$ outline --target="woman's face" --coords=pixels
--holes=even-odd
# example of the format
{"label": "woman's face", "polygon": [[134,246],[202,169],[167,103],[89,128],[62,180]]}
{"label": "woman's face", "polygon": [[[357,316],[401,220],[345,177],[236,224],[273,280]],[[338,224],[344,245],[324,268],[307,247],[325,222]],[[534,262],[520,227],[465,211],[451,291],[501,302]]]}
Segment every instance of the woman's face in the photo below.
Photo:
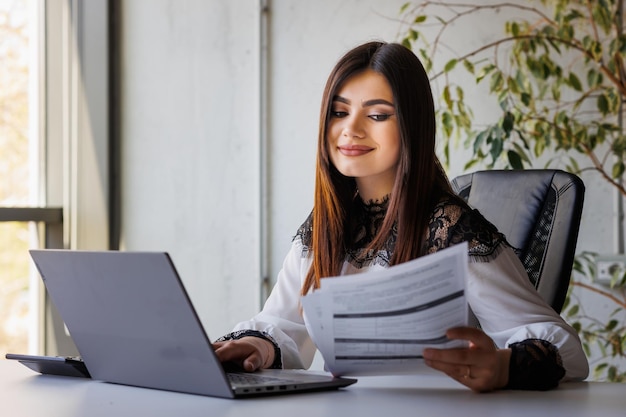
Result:
{"label": "woman's face", "polygon": [[378,199],[390,193],[393,187],[401,148],[398,125],[391,88],[384,76],[370,69],[350,77],[340,87],[331,104],[331,114],[327,132],[327,141],[331,161],[340,173],[346,176],[355,178],[362,200]]}

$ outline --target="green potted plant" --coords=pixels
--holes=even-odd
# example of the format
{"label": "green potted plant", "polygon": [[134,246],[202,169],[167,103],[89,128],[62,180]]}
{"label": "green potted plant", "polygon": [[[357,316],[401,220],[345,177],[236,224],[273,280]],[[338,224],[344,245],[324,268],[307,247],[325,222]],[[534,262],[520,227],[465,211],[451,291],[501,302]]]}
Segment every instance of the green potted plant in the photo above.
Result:
{"label": "green potted plant", "polygon": [[[619,0],[541,0],[527,2],[491,4],[426,1],[404,4],[400,11],[402,21],[408,24],[401,42],[415,51],[422,60],[441,93],[438,114],[439,130],[445,139],[444,161],[449,162],[450,147],[461,139],[472,155],[463,169],[468,170],[476,166],[523,169],[541,161],[544,166],[559,167],[578,174],[588,171],[596,172],[625,198],[626,190],[623,182],[626,152],[626,137],[623,126],[623,103],[626,96],[626,36],[623,29],[623,2]],[[598,286],[593,280],[595,276],[595,253],[581,253],[573,266],[582,278],[572,279],[572,287],[594,292],[616,306],[606,321],[594,319],[585,312],[575,295],[570,296],[563,313],[579,332],[589,355],[593,345],[600,350],[600,359],[594,360],[594,375],[598,379],[626,382],[626,370],[620,370],[618,364],[626,359],[626,328],[623,323],[626,310],[626,273],[616,270],[610,288]],[[506,21],[503,33],[470,50],[457,53],[451,49],[452,26],[472,17],[498,12],[509,13],[516,18]],[[458,71],[465,71],[479,84],[488,83],[488,92],[497,103],[499,111],[492,120],[478,127],[466,99],[465,86],[456,82]]]}

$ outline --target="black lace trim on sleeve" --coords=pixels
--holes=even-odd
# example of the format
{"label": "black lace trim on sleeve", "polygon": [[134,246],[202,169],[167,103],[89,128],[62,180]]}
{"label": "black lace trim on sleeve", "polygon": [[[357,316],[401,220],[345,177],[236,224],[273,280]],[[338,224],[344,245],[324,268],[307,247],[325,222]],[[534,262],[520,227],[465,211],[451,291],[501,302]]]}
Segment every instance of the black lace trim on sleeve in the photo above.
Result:
{"label": "black lace trim on sleeve", "polygon": [[276,342],[269,334],[255,330],[241,330],[234,332],[230,333],[221,337],[216,340],[218,342],[232,340],[237,340],[248,336],[261,338],[266,340],[273,344],[274,350],[274,361],[270,367],[270,369],[282,369],[282,365],[281,352],[280,348]]}
{"label": "black lace trim on sleeve", "polygon": [[547,390],[552,389],[558,386],[559,382],[565,374],[560,355],[556,347],[550,343],[546,341],[538,339],[528,339],[523,341],[509,345],[509,347],[512,351],[509,367],[509,380],[506,388],[510,389],[531,390]]}
{"label": "black lace trim on sleeve", "polygon": [[435,207],[427,228],[427,237],[425,243],[425,253],[433,253],[462,242],[468,242],[468,253],[470,257],[470,262],[489,262],[497,257],[507,243],[504,235],[499,232],[496,227],[487,220],[476,210],[472,209],[450,197],[439,202]]}
{"label": "black lace trim on sleeve", "polygon": [[294,237],[293,240],[300,239],[303,247],[303,256],[306,256],[309,252],[312,245],[312,231],[313,217],[313,213],[311,212],[303,224],[299,228]]}

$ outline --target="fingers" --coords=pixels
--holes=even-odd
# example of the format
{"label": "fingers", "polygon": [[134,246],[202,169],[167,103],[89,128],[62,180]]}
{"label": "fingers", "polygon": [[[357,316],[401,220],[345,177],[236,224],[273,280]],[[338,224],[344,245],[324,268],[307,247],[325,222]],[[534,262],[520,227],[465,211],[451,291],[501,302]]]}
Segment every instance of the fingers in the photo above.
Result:
{"label": "fingers", "polygon": [[428,349],[424,351],[425,363],[432,368],[440,371],[460,382],[466,385],[469,380],[481,377],[480,369],[475,365],[471,365],[472,358],[468,354],[468,349],[446,349],[442,350],[434,349]]}
{"label": "fingers", "polygon": [[[476,391],[487,391],[504,386],[508,379],[508,357],[504,350],[500,351],[496,348],[492,340],[482,331],[478,329],[461,327],[448,330],[446,334],[449,339],[458,340],[465,340],[469,341],[469,346],[465,348],[437,349],[430,348],[424,350],[423,355],[427,365],[444,373],[461,383]],[[502,378],[506,372],[506,379]]]}
{"label": "fingers", "polygon": [[465,327],[450,328],[446,333],[447,339],[456,340],[468,340],[470,343],[470,347],[475,348],[491,350],[495,350],[494,344],[491,338],[485,334],[482,330],[475,328]]}
{"label": "fingers", "polygon": [[240,339],[214,343],[213,347],[220,362],[232,362],[238,365],[245,370],[251,372],[263,368],[270,367],[274,360],[274,348],[271,342],[262,338],[246,336]]}
{"label": "fingers", "polygon": [[429,348],[424,350],[424,355],[425,359],[452,364],[455,368],[451,371],[456,371],[461,375],[465,375],[465,366],[478,364],[484,361],[484,357],[489,357],[497,350],[492,340],[482,331],[478,329],[465,327],[451,328],[446,332],[446,336],[452,340],[467,340],[470,346],[466,348],[437,349]]}
{"label": "fingers", "polygon": [[255,371],[261,368],[264,362],[260,352],[255,345],[242,339],[223,342],[217,342],[213,344],[214,349],[217,357],[220,362],[233,362],[242,368],[246,371],[251,372]]}

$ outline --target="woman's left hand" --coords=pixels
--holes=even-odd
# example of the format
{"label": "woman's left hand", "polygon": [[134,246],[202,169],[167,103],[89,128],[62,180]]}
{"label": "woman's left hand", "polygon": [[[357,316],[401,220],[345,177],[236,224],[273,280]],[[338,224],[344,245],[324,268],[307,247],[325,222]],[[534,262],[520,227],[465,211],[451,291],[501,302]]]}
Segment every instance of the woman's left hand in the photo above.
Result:
{"label": "woman's left hand", "polygon": [[463,348],[440,349],[428,348],[424,350],[423,356],[427,365],[442,372],[475,391],[485,392],[503,388],[508,382],[509,363],[511,354],[510,349],[497,349],[492,339],[479,329],[467,327],[451,328],[445,334],[450,339],[469,340],[469,347]]}

